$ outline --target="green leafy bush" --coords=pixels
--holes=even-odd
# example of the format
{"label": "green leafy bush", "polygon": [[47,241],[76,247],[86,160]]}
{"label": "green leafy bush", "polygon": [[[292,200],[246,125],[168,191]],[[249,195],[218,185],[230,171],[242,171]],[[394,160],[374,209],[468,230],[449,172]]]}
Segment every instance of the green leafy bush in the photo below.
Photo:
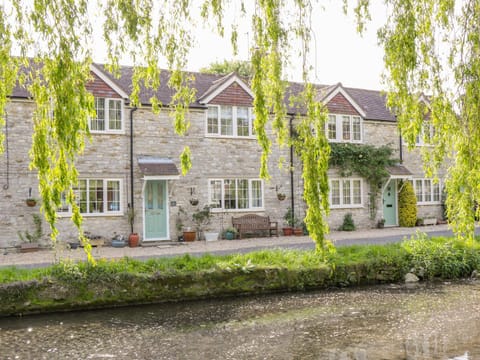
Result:
{"label": "green leafy bush", "polygon": [[353,231],[356,229],[353,218],[351,213],[347,213],[344,217],[343,223],[340,227],[339,230],[342,231]]}
{"label": "green leafy bush", "polygon": [[413,227],[416,225],[417,217],[417,213],[416,198],[412,184],[409,182],[404,182],[401,187],[399,194],[398,204],[399,212],[399,225],[403,227]]}

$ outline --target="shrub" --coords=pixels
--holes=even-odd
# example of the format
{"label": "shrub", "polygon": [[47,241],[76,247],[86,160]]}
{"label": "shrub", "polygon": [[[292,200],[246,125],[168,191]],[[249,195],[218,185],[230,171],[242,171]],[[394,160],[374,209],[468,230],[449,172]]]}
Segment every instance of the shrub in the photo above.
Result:
{"label": "shrub", "polygon": [[416,197],[413,188],[412,184],[409,182],[404,182],[399,193],[398,205],[399,209],[399,225],[403,227],[415,227],[417,219],[417,214]]}
{"label": "shrub", "polygon": [[351,213],[347,213],[344,217],[343,223],[340,227],[339,230],[342,231],[354,231],[356,228]]}

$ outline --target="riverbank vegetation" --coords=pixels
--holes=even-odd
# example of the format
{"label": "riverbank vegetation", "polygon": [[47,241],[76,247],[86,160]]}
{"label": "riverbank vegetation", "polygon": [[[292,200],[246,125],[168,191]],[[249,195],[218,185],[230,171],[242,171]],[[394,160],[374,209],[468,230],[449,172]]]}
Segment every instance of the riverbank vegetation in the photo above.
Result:
{"label": "riverbank vegetation", "polygon": [[356,246],[340,247],[325,259],[314,251],[272,250],[221,256],[206,255],[199,257],[188,255],[139,261],[128,258],[117,260],[99,260],[96,265],[86,262],[77,263],[64,261],[48,268],[22,269],[12,267],[0,269],[0,315],[5,316],[39,312],[72,310],[171,301],[175,301],[287,291],[295,291],[403,281],[405,274],[412,272],[422,279],[451,279],[471,276],[474,271],[480,269],[480,243],[478,238],[472,244],[451,238],[428,238],[423,233],[409,239],[399,243],[380,246]]}

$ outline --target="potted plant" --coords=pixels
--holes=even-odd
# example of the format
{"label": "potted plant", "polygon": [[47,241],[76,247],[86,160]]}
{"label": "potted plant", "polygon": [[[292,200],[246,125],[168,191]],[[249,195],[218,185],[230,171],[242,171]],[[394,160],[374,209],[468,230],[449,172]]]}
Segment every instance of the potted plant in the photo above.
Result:
{"label": "potted plant", "polygon": [[379,219],[377,223],[377,227],[380,228],[384,228],[385,223],[385,219],[383,217]]}
{"label": "potted plant", "polygon": [[29,190],[29,194],[26,200],[26,202],[27,206],[32,207],[33,207],[37,204],[37,200],[36,199],[32,197],[32,189],[30,186]]}
{"label": "potted plant", "polygon": [[129,236],[128,241],[129,247],[137,247],[139,243],[139,234],[133,231],[133,228],[135,216],[135,212],[133,208],[134,207],[129,206],[128,209],[127,213],[128,219],[130,226],[131,232]]}
{"label": "potted plant", "polygon": [[293,212],[291,208],[292,207],[288,207],[286,212],[284,216],[285,223],[286,225],[282,228],[284,236],[291,236],[293,233],[293,229],[295,222],[295,220]]}
{"label": "potted plant", "polygon": [[232,240],[236,238],[237,233],[237,229],[233,227],[228,227],[224,232],[223,237],[228,240]]}
{"label": "potted plant", "polygon": [[31,234],[27,229],[23,234],[19,230],[17,234],[22,242],[20,246],[20,252],[31,252],[39,250],[39,241],[43,236],[42,222],[41,218],[39,214],[32,214],[34,230]]}
{"label": "potted plant", "polygon": [[36,206],[37,202],[37,200],[33,198],[27,198],[26,201],[26,205],[30,207],[32,207]]}
{"label": "potted plant", "polygon": [[277,197],[279,201],[281,201],[285,200],[286,196],[286,194],[282,193],[277,193]]}
{"label": "potted plant", "polygon": [[[210,223],[212,216],[211,209],[212,205],[205,205],[202,209],[198,209],[197,211],[192,214],[192,219],[196,226],[197,235],[198,239],[202,239],[203,237],[203,232],[204,227]],[[218,238],[218,233],[217,236]]]}

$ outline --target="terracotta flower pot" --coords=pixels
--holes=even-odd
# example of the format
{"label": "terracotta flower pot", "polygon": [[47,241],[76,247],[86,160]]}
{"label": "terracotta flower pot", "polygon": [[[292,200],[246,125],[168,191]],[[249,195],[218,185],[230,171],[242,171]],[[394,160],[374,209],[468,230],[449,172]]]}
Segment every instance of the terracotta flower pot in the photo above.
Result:
{"label": "terracotta flower pot", "polygon": [[184,231],[183,234],[184,241],[189,242],[195,241],[196,233],[195,231]]}
{"label": "terracotta flower pot", "polygon": [[129,236],[129,241],[128,239],[129,247],[137,247],[139,243],[139,237],[138,233],[131,233]]}
{"label": "terracotta flower pot", "polygon": [[293,233],[293,228],[291,227],[285,227],[282,229],[283,231],[284,236],[291,236]]}

